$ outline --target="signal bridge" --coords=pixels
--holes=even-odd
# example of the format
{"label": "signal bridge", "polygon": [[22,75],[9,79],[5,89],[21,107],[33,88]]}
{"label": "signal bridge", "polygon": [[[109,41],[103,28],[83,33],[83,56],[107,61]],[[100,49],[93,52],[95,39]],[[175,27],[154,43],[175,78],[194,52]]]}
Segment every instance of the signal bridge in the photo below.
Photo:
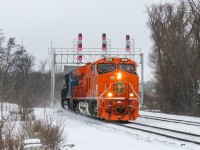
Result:
{"label": "signal bridge", "polygon": [[[104,58],[113,57],[128,58],[134,60],[134,57],[142,54],[140,49],[134,49],[138,51],[127,51],[123,49],[125,48],[113,48],[109,50],[105,51],[101,51],[103,50],[99,48],[85,48],[80,51],[82,52],[77,51],[72,48],[51,48],[53,49],[49,49],[49,54],[51,55],[51,59],[54,63],[55,64],[64,64],[71,65],[84,64],[89,62],[93,62],[99,59]],[[81,60],[80,58],[79,60],[79,56],[82,56]]]}
{"label": "signal bridge", "polygon": [[102,48],[82,48],[82,35],[81,32],[78,36],[78,39],[74,39],[73,42],[73,48],[55,48],[51,47],[48,51],[49,55],[50,55],[51,65],[51,104],[52,108],[54,106],[55,94],[55,71],[56,65],[65,65],[69,67],[74,66],[72,67],[81,66],[89,62],[93,62],[98,60],[102,58],[112,58],[116,57],[123,58],[128,58],[137,62],[138,66],[137,65],[140,78],[140,98],[141,96],[140,103],[142,106],[143,102],[143,90],[144,74],[143,53],[142,53],[140,48],[134,48],[134,40],[130,38],[128,34],[126,37],[126,48],[111,48],[111,41],[110,39],[106,39],[106,35],[102,33]]}

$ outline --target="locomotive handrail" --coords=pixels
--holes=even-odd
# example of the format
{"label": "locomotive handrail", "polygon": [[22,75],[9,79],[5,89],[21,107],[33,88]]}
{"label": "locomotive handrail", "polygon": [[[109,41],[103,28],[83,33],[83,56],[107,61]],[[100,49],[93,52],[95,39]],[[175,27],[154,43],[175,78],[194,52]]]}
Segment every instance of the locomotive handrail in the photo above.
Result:
{"label": "locomotive handrail", "polygon": [[113,83],[111,83],[109,87],[97,98],[99,99],[110,89]]}
{"label": "locomotive handrail", "polygon": [[141,99],[140,97],[134,89],[130,83],[129,83],[132,90],[137,97],[142,101],[142,97]]}

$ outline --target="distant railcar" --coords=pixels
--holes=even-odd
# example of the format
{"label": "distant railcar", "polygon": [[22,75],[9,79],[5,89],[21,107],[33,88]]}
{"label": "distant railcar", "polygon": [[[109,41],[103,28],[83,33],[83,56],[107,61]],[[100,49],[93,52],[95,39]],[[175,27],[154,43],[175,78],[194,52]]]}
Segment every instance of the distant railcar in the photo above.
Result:
{"label": "distant railcar", "polygon": [[65,78],[65,86],[61,92],[61,103],[62,107],[72,110],[76,112],[112,121],[123,121],[134,120],[138,117],[139,103],[139,78],[136,72],[136,62],[130,59],[126,58],[104,58],[92,63],[88,63],[84,66],[80,66],[64,76]]}

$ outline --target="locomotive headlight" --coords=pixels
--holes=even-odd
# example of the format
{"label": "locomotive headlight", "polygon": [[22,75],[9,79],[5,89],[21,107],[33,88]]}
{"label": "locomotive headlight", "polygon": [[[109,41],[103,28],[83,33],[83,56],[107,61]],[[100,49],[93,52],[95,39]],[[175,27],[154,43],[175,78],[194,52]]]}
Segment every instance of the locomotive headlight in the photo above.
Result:
{"label": "locomotive headlight", "polygon": [[106,95],[109,97],[112,97],[113,94],[110,92]]}
{"label": "locomotive headlight", "polygon": [[130,93],[130,97],[133,97],[135,95],[132,93]]}
{"label": "locomotive headlight", "polygon": [[117,79],[121,79],[122,78],[122,74],[120,73],[117,74]]}

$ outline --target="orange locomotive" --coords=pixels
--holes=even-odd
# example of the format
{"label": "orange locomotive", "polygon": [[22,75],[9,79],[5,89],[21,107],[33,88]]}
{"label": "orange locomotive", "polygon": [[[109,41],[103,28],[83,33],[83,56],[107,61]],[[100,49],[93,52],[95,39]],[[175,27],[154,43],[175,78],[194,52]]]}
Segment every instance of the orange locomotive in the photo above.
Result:
{"label": "orange locomotive", "polygon": [[62,89],[61,96],[62,98],[61,103],[63,108],[67,108],[83,114],[89,115],[107,120],[116,121],[123,121],[134,120],[138,117],[139,101],[139,95],[138,97],[139,89],[139,78],[136,72],[136,62],[133,61],[127,58],[104,58],[92,63],[88,63],[84,66],[79,67],[75,69],[68,74],[65,75],[65,82],[66,88]]}

